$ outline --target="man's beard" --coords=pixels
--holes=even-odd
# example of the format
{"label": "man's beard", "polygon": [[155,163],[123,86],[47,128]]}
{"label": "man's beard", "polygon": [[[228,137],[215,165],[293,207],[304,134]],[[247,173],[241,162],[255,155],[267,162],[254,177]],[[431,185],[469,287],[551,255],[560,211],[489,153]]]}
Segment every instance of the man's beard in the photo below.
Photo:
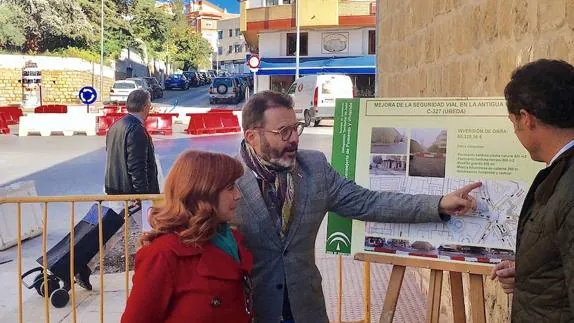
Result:
{"label": "man's beard", "polygon": [[298,145],[294,143],[281,150],[279,150],[272,148],[267,140],[264,136],[261,136],[261,148],[262,158],[266,161],[273,165],[279,171],[291,169],[295,164],[296,157],[291,158],[285,157],[284,159],[284,154],[288,152],[297,152]]}

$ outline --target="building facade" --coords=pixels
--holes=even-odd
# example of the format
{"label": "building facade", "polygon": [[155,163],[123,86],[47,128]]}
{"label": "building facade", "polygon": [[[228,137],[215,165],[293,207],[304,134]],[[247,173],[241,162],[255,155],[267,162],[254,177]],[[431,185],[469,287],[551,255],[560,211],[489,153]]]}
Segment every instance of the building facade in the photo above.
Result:
{"label": "building facade", "polygon": [[191,28],[202,35],[208,41],[212,48],[211,60],[213,69],[217,68],[218,29],[217,28],[217,24],[219,20],[238,17],[238,15],[228,13],[227,11],[207,1],[193,0],[185,6],[185,12],[188,18]]}
{"label": "building facade", "polygon": [[249,73],[249,70],[246,65],[246,56],[248,49],[243,35],[240,29],[240,17],[219,20],[217,24],[218,33],[217,56],[217,70],[233,74]]}
{"label": "building facade", "polygon": [[[355,94],[359,97],[374,97],[375,84],[376,20],[376,1],[362,0],[299,0],[300,50],[300,75],[315,74],[345,74],[351,76],[355,87]],[[250,48],[259,54],[262,60],[261,67],[257,75],[259,91],[268,89],[286,91],[295,78],[295,59],[297,38],[296,33],[296,1],[284,0],[246,0],[241,3],[241,16],[240,27]]]}

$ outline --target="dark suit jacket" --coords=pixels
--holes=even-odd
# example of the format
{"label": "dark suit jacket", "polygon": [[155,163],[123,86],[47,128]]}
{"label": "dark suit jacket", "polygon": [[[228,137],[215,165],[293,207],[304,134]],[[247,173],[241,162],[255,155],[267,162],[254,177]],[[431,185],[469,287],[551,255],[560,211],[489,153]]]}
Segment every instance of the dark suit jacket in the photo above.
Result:
{"label": "dark suit jacket", "polygon": [[107,158],[105,180],[105,189],[106,193],[111,195],[134,194],[159,194],[160,190],[157,175],[157,168],[155,160],[154,149],[151,136],[147,132],[141,121],[135,116],[129,114],[124,117],[113,124],[108,133],[106,139]]}
{"label": "dark suit jacket", "polygon": [[574,195],[572,191],[574,187],[574,148],[570,148],[558,157],[553,164],[539,173],[532,184],[523,204],[518,225],[516,252],[516,273],[511,322],[574,322]]}

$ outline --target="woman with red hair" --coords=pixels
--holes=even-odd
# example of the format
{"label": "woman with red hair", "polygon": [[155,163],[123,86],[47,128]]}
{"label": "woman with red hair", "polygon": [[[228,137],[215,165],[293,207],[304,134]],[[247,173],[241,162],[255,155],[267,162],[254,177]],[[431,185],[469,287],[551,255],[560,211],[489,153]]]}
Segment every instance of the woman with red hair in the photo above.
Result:
{"label": "woman with red hair", "polygon": [[133,287],[122,319],[122,323],[169,322],[250,322],[253,316],[250,274],[252,266],[252,255],[242,244],[242,237],[228,226],[228,222],[234,219],[236,205],[241,195],[234,183],[243,173],[243,167],[240,162],[226,155],[199,151],[187,151],[180,155],[170,171],[165,184],[165,199],[162,207],[152,208],[148,218],[152,231],[143,234],[140,241],[143,246],[136,254]]}

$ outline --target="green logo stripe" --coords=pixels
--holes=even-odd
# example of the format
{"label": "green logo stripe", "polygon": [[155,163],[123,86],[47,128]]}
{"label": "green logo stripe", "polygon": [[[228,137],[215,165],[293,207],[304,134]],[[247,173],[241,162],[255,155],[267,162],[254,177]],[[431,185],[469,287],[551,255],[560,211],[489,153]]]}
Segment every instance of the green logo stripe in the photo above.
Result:
{"label": "green logo stripe", "polygon": [[[333,138],[332,153],[332,166],[343,176],[354,181],[355,175],[357,141],[359,114],[360,99],[337,99],[336,106]],[[328,253],[339,254],[351,254],[352,220],[340,216],[330,211],[328,215],[326,250]]]}

